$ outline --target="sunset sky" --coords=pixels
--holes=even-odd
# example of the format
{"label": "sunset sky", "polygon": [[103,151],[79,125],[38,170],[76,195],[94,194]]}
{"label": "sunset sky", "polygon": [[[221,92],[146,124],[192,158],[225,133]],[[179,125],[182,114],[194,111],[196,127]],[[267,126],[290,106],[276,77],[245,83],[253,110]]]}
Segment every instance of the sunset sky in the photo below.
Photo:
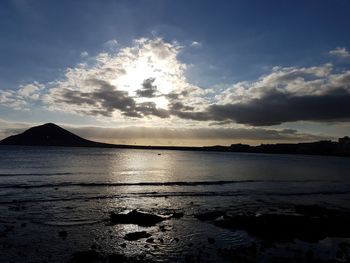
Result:
{"label": "sunset sky", "polygon": [[106,1],[24,0],[3,0],[0,4],[0,139],[23,130],[28,127],[52,121],[88,139],[116,143],[158,145],[226,145],[239,142],[250,143],[313,141],[323,139],[335,139],[350,133],[350,0],[239,1],[176,1],[164,0]]}

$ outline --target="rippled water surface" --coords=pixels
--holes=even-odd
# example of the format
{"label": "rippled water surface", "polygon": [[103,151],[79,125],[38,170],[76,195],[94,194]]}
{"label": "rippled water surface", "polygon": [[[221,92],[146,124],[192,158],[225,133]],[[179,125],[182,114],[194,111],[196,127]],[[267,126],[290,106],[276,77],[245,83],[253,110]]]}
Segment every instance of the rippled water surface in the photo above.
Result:
{"label": "rippled water surface", "polygon": [[[83,148],[35,147],[0,147],[0,241],[6,252],[0,254],[0,262],[8,262],[10,258],[15,262],[45,260],[52,262],[68,261],[73,252],[98,247],[102,254],[121,253],[128,255],[142,254],[155,261],[166,261],[185,260],[195,250],[205,246],[206,260],[224,260],[218,252],[220,248],[232,247],[251,242],[252,238],[242,231],[234,231],[224,230],[207,223],[200,222],[193,217],[196,213],[216,209],[223,209],[237,212],[275,210],[293,204],[315,204],[350,209],[350,162],[348,158],[331,157],[205,152]],[[164,215],[168,215],[175,211],[185,212],[185,216],[180,219],[167,220],[160,226],[145,228],[133,225],[108,225],[109,212],[128,211],[133,209]],[[148,245],[145,241],[127,242],[122,238],[126,233],[143,230],[151,233],[156,242]],[[68,235],[64,240],[56,233],[67,230]],[[208,244],[208,237],[215,237],[215,244]],[[326,240],[317,245],[321,247],[333,242]]]}

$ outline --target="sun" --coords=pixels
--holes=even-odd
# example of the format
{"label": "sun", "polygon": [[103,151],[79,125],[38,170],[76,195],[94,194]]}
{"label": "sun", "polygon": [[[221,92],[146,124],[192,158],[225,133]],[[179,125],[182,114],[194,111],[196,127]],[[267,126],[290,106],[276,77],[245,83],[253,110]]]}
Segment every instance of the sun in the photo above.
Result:
{"label": "sun", "polygon": [[[139,55],[138,57],[123,65],[126,73],[112,80],[111,84],[115,86],[120,90],[128,91],[129,96],[133,96],[136,102],[140,103],[145,102],[154,102],[158,108],[168,109],[168,100],[165,95],[171,93],[174,89],[174,79],[176,79],[176,73],[171,66],[173,64],[165,59],[160,59],[152,52],[147,52],[149,53]],[[157,86],[158,95],[151,98],[141,97],[137,97],[136,91],[142,88],[142,83],[146,80],[151,78],[154,79],[153,85]]]}

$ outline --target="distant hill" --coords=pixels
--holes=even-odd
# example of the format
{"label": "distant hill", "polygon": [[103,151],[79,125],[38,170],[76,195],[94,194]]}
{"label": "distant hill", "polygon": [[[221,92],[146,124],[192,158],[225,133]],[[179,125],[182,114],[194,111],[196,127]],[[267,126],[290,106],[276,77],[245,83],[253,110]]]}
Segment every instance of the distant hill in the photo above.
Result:
{"label": "distant hill", "polygon": [[54,146],[77,147],[91,147],[114,148],[148,149],[161,150],[181,150],[204,151],[236,152],[282,154],[294,154],[323,155],[350,156],[350,138],[346,136],[338,140],[338,142],[330,141],[322,141],[306,143],[284,144],[264,144],[256,146],[252,146],[243,144],[233,144],[230,146],[216,146],[194,147],[168,146],[146,146],[124,145],[119,145],[96,142],[85,139],[66,130],[52,123],[48,123],[40,126],[33,127],[20,134],[8,137],[0,141],[0,145],[12,145],[35,146]]}
{"label": "distant hill", "polygon": [[27,130],[20,134],[11,136],[4,139],[5,140],[0,141],[0,145],[16,145],[39,146],[60,146],[83,147],[89,147],[108,146],[108,144],[99,143],[87,140],[72,133],[52,123],[48,123],[40,126],[33,127]]}

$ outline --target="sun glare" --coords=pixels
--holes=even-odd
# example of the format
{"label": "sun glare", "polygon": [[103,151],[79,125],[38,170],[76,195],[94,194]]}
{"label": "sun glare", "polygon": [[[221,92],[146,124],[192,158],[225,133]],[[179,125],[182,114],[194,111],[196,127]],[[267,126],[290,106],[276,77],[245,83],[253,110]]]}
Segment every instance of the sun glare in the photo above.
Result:
{"label": "sun glare", "polygon": [[[111,84],[116,86],[118,89],[127,91],[130,96],[135,96],[135,101],[140,103],[145,102],[154,102],[158,108],[167,109],[168,105],[168,99],[163,96],[169,93],[173,90],[172,77],[174,69],[171,68],[170,65],[163,60],[154,58],[151,54],[146,56],[142,56],[135,60],[130,62],[125,68],[125,74],[113,80],[112,80]],[[152,85],[156,86],[159,93],[157,96],[151,98],[141,97],[136,97],[136,91],[142,88],[142,83],[146,80],[151,78],[155,79]]]}

